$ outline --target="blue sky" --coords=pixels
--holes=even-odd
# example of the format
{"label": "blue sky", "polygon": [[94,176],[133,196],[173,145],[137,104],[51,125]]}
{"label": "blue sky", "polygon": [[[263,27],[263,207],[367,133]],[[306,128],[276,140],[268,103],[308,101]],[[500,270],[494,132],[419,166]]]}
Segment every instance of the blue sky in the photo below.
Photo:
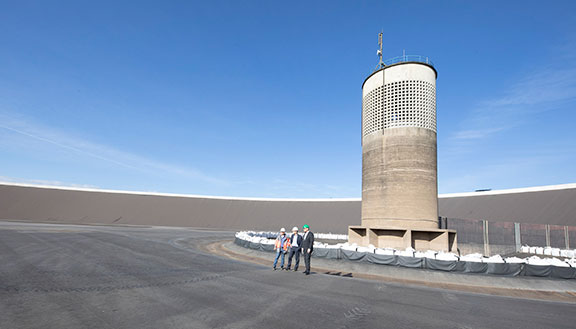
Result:
{"label": "blue sky", "polygon": [[576,182],[576,4],[572,1],[465,1],[206,1],[4,1],[0,15],[0,181],[211,195],[275,197],[359,197],[361,192],[361,156],[360,133],[361,83],[376,65],[377,33],[384,29],[384,58],[407,54],[429,55],[438,69],[437,93],[439,166],[439,189],[441,193],[472,191],[481,188],[499,189]]}

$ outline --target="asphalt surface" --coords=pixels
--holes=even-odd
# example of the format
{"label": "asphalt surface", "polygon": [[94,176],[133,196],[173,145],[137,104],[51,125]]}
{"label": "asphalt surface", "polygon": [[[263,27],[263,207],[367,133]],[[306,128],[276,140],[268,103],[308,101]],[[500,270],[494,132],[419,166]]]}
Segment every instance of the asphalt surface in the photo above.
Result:
{"label": "asphalt surface", "polygon": [[576,305],[572,304],[482,295],[423,287],[416,287],[322,274],[304,275],[300,272],[272,271],[271,267],[232,260],[209,253],[198,247],[211,242],[233,238],[233,233],[186,229],[58,225],[0,222],[0,328],[291,328],[574,328]]}

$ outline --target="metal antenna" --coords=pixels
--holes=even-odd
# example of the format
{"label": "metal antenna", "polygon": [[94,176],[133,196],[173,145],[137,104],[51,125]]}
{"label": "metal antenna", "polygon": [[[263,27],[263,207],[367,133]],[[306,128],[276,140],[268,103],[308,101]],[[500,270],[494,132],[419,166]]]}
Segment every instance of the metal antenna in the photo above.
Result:
{"label": "metal antenna", "polygon": [[379,42],[379,49],[377,52],[378,57],[379,55],[379,59],[378,68],[381,68],[385,66],[383,62],[383,31],[379,33],[378,44]]}

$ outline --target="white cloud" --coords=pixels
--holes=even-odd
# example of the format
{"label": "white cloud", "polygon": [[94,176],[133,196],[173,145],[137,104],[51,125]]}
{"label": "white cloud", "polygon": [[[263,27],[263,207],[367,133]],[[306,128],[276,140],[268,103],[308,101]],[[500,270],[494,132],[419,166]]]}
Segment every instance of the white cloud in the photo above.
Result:
{"label": "white cloud", "polygon": [[16,178],[12,177],[0,176],[0,182],[11,183],[16,183],[36,185],[43,185],[54,186],[65,187],[86,188],[95,189],[99,186],[84,184],[80,184],[70,183],[53,180],[48,180],[28,179]]}
{"label": "white cloud", "polygon": [[549,108],[547,105],[555,102],[568,100],[576,98],[576,67],[570,67],[554,68],[548,67],[531,73],[513,85],[507,93],[501,97],[487,102],[486,106],[495,107],[503,107],[513,105],[525,105],[529,106],[536,105],[545,105],[545,108]]}
{"label": "white cloud", "polygon": [[198,170],[193,168],[167,163],[117,149],[109,146],[91,142],[56,130],[42,125],[30,122],[29,120],[17,119],[10,115],[0,113],[0,128],[13,133],[48,144],[77,155],[88,157],[116,165],[117,166],[150,174],[165,173],[190,179],[202,181],[213,184],[228,185],[229,182],[213,177]]}
{"label": "white cloud", "polygon": [[522,124],[530,119],[534,115],[546,111],[555,110],[562,107],[566,102],[576,100],[576,66],[565,66],[559,67],[547,66],[531,72],[512,85],[500,96],[479,103],[475,109],[471,111],[469,117],[461,124],[467,128],[453,133],[452,138],[456,140],[470,140],[486,138]]}
{"label": "white cloud", "polygon": [[456,132],[453,137],[456,139],[464,140],[469,139],[477,139],[484,138],[492,134],[496,133],[505,129],[504,127],[499,127],[501,128],[489,128],[485,129],[469,130],[464,130]]}
{"label": "white cloud", "polygon": [[[53,147],[42,147],[42,152],[49,152],[48,156],[64,151],[77,156],[93,159],[129,170],[143,173],[149,176],[168,176],[206,183],[204,188],[217,187],[226,189],[223,194],[243,196],[250,194],[257,196],[267,195],[273,197],[290,197],[299,196],[322,197],[335,197],[340,196],[344,193],[357,193],[354,189],[328,184],[317,184],[308,182],[285,179],[272,179],[265,181],[243,177],[227,177],[226,180],[211,176],[197,169],[165,162],[117,149],[113,147],[92,142],[34,122],[26,118],[15,118],[13,114],[4,114],[0,112],[0,131],[8,132],[0,140],[0,146],[20,147],[32,152],[37,148],[36,141]],[[93,186],[56,181],[24,179],[5,177],[0,177],[0,179],[9,182],[45,185],[94,188]]]}

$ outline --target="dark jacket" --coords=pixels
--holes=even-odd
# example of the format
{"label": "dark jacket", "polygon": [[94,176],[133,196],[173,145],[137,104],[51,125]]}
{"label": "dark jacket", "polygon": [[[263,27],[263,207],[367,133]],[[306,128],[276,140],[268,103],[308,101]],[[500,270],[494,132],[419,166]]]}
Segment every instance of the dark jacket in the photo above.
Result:
{"label": "dark jacket", "polygon": [[306,237],[303,241],[301,246],[304,252],[307,252],[307,249],[311,249],[311,251],[313,251],[314,239],[314,234],[310,231],[308,231],[308,234],[304,233],[304,237],[305,235]]}
{"label": "dark jacket", "polygon": [[298,234],[292,234],[292,236],[290,238],[290,244],[293,249],[294,247],[294,235],[296,235],[296,239],[298,246],[297,248],[300,249],[302,248],[303,240],[302,236],[301,236]]}

